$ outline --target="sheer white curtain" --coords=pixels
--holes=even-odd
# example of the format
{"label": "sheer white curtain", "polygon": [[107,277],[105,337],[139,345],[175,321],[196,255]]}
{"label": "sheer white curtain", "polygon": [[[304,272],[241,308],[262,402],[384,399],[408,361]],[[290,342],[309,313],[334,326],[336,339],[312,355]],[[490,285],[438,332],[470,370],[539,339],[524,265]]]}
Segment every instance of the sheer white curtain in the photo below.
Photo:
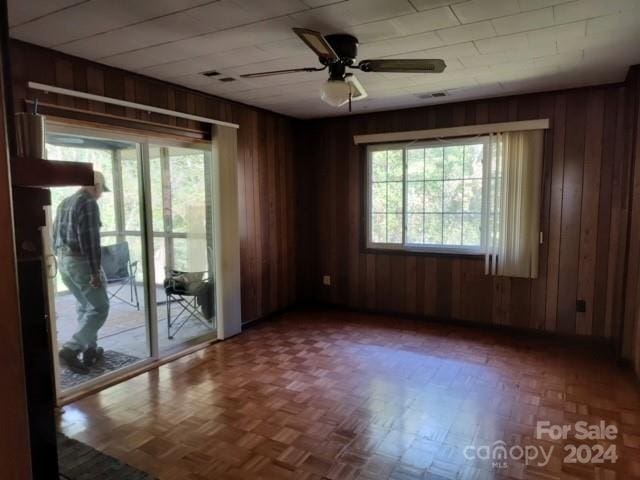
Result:
{"label": "sheer white curtain", "polygon": [[488,159],[485,163],[485,201],[484,210],[485,220],[484,243],[486,245],[485,274],[514,277],[536,278],[538,274],[538,264],[543,136],[543,130],[531,130],[514,132],[491,134]]}

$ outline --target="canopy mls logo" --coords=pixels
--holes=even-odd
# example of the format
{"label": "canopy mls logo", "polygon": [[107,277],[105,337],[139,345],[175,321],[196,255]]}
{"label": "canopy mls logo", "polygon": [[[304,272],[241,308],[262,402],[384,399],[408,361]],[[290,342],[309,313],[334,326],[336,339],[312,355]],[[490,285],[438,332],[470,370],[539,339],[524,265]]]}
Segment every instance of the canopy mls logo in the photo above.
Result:
{"label": "canopy mls logo", "polygon": [[524,464],[528,466],[531,465],[542,467],[546,466],[549,462],[554,449],[553,445],[545,449],[545,447],[540,445],[528,445],[524,446],[516,445],[508,447],[504,441],[500,440],[490,445],[485,445],[477,447],[473,446],[466,446],[463,452],[464,457],[468,460],[479,460],[492,461],[492,468],[506,468],[508,465],[508,460],[520,461],[524,460]]}
{"label": "canopy mls logo", "polygon": [[[537,421],[535,433],[535,439],[544,442],[556,442],[570,439],[580,441],[588,441],[592,443],[574,444],[565,444],[562,449],[566,452],[563,462],[568,463],[593,464],[614,463],[618,460],[615,443],[618,433],[617,427],[601,421],[597,424],[590,424],[585,421],[580,421],[573,424],[553,425],[548,421]],[[509,460],[544,468],[549,462],[557,445],[553,444],[535,444],[507,446],[506,442],[499,440],[489,445],[476,446],[472,445],[466,446],[463,451],[464,457],[469,461],[475,460],[490,461],[493,468],[507,468]]]}

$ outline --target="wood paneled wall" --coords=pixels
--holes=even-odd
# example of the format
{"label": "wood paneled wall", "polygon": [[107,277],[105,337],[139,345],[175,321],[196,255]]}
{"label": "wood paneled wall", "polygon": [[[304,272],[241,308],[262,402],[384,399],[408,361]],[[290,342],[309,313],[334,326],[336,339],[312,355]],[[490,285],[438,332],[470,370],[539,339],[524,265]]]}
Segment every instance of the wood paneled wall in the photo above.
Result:
{"label": "wood paneled wall", "polygon": [[[34,91],[27,88],[28,80],[180,111],[239,124],[238,140],[241,246],[242,311],[244,321],[254,320],[291,305],[295,299],[296,257],[293,138],[294,121],[287,117],[194,91],[29,44],[13,41],[11,47],[16,111],[25,111],[25,98],[33,99],[59,106],[109,114],[174,126],[206,131],[208,127],[195,122],[89,101]],[[69,111],[64,115],[78,118],[79,112]]]}
{"label": "wood paneled wall", "polygon": [[[28,90],[25,83],[33,81],[139,102],[238,123],[239,182],[241,221],[241,264],[243,320],[250,321],[303,300],[343,305],[361,309],[457,319],[608,338],[622,338],[629,255],[631,202],[632,164],[634,113],[627,105],[631,95],[630,83],[621,84],[310,121],[297,121],[275,114],[14,40],[12,46],[15,110],[25,110],[24,98],[36,98],[55,105],[198,130],[207,128],[195,122]],[[432,128],[550,117],[552,127],[545,136],[542,224],[545,241],[540,251],[540,277],[532,280],[485,277],[482,258],[365,252],[362,238],[363,148],[353,145],[353,134]],[[586,300],[586,313],[576,313],[576,299]],[[331,287],[321,285],[325,273],[333,278]]]}
{"label": "wood paneled wall", "polygon": [[[621,277],[627,240],[624,228],[628,193],[629,163],[629,120],[625,113],[625,85],[597,87],[518,96],[306,122],[300,128],[298,155],[308,171],[300,177],[301,208],[308,212],[304,218],[300,246],[302,256],[299,292],[301,298],[362,309],[459,319],[487,324],[500,324],[572,334],[617,337],[620,330]],[[537,280],[485,277],[483,258],[368,252],[363,249],[363,174],[364,148],[353,145],[353,135],[532,119],[549,118],[552,124],[545,137],[541,224],[545,239],[540,252],[540,272]],[[576,313],[576,299],[586,300],[586,313]],[[322,285],[322,275],[331,275],[332,283],[329,287]]]}

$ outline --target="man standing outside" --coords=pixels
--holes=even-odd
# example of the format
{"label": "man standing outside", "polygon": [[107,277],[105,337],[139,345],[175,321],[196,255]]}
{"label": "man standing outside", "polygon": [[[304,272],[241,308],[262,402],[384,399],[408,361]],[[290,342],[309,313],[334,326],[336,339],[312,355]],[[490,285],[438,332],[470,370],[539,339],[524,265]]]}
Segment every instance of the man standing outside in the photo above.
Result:
{"label": "man standing outside", "polygon": [[[91,366],[103,356],[103,350],[97,346],[97,333],[104,323],[109,313],[109,300],[106,289],[106,282],[101,266],[100,229],[101,225],[99,208],[97,202],[103,192],[111,191],[106,187],[104,175],[100,172],[94,171],[94,185],[80,188],[77,192],[63,200],[58,207],[53,230],[55,251],[58,258],[60,274],[63,282],[77,300],[78,329],[69,341],[65,343],[59,353],[60,360],[72,371],[78,373],[88,373]],[[78,357],[82,353],[82,362]]]}

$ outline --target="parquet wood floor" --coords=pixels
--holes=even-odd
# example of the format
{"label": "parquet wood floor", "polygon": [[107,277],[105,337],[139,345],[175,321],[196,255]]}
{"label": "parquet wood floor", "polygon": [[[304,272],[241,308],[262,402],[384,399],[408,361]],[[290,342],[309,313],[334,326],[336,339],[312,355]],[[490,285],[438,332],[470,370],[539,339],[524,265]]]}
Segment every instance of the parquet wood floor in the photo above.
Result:
{"label": "parquet wood floor", "polygon": [[[65,407],[59,426],[64,433],[163,479],[395,479],[586,479],[619,480],[640,479],[640,386],[631,373],[618,369],[613,358],[597,348],[536,336],[424,323],[396,318],[330,311],[291,313],[263,322],[233,339],[218,344]],[[535,422],[545,420],[555,424],[573,424],[581,419],[594,424],[602,420],[619,428],[615,443],[619,459],[613,464],[565,464],[563,446],[576,440],[535,439]],[[501,439],[508,445],[556,447],[546,466],[528,465],[521,459],[494,466],[490,461],[464,458],[465,446],[490,445]]]}

